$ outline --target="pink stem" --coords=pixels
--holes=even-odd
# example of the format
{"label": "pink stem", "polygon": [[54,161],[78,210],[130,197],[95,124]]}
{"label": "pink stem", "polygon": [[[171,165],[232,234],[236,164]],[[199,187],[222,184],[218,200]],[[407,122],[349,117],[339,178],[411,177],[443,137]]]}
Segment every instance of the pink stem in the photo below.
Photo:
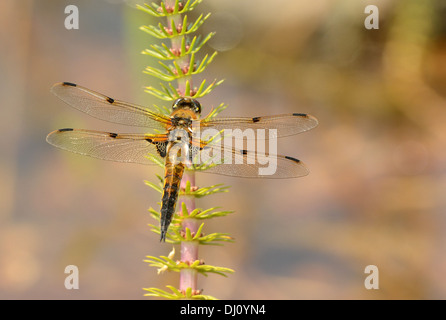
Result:
{"label": "pink stem", "polygon": [[[197,260],[198,260],[198,242],[194,241],[183,241],[181,244],[181,261],[190,264]],[[184,291],[188,288],[191,288],[193,292],[197,290],[197,271],[193,269],[183,269],[180,273],[180,290]],[[183,219],[182,231],[185,232],[187,227],[194,236],[200,226],[196,219]],[[187,181],[190,181],[191,187],[195,187],[195,173],[192,171],[186,171],[183,176],[181,183],[182,190],[186,187]],[[195,209],[195,197],[189,196],[181,196],[178,202],[184,202],[189,213]]]}
{"label": "pink stem", "polygon": [[[185,96],[186,88],[186,82],[189,80],[192,88],[192,81],[191,77],[186,77],[178,79],[178,90],[181,96]],[[182,37],[180,36],[171,39],[171,48],[174,50],[181,50]],[[190,63],[190,59],[189,55],[187,55],[177,60],[178,65],[182,69],[189,67]],[[179,13],[178,15],[174,15],[168,18],[167,21],[169,28],[171,25],[171,20],[173,20],[176,26],[179,26],[183,21],[182,17]],[[174,7],[176,0],[165,0],[165,5],[169,7]]]}
{"label": "pink stem", "polygon": [[[184,292],[189,288],[191,288],[193,293],[197,291],[197,271],[193,269],[183,269],[180,273],[180,290]],[[197,260],[198,260],[198,242],[184,241],[181,244],[181,261],[190,264]],[[197,232],[199,225],[197,219],[183,219],[182,231],[185,232],[187,227],[193,235]],[[188,180],[191,184],[191,187],[195,187],[195,173],[191,171],[184,172],[180,187],[184,190]],[[192,212],[195,208],[195,197],[187,196],[181,196],[179,200],[180,206],[181,209],[181,202],[185,203],[188,212]],[[181,96],[185,96],[186,86],[186,81],[191,79],[180,78],[178,81],[178,90]],[[182,37],[176,37],[171,40],[171,46],[172,50],[181,50]],[[167,19],[168,26],[171,27],[171,20],[172,18],[176,26],[177,26],[183,22],[181,15],[176,15]],[[190,62],[190,57],[186,56],[176,62],[183,68],[189,66]],[[175,5],[176,0],[165,0],[165,5],[171,7]]]}

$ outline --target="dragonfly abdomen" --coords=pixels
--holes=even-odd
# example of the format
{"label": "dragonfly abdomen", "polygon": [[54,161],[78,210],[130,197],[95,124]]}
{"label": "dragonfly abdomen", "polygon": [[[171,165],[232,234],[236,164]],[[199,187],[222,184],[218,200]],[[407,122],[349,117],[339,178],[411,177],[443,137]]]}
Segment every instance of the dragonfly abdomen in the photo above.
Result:
{"label": "dragonfly abdomen", "polygon": [[161,210],[161,236],[160,241],[165,241],[166,234],[169,226],[171,222],[173,214],[174,214],[179,193],[180,185],[184,170],[184,165],[181,163],[175,165],[171,163],[167,160],[166,163],[164,182],[164,185]]}

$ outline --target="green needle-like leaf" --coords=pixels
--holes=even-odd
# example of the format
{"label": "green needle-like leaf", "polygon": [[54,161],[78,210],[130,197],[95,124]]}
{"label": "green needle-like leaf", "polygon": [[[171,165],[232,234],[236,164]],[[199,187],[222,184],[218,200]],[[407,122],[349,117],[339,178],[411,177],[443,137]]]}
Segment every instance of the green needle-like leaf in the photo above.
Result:
{"label": "green needle-like leaf", "polygon": [[204,223],[202,223],[199,228],[198,228],[194,237],[193,236],[193,240],[197,240],[200,236],[202,232],[203,226],[204,228]]}

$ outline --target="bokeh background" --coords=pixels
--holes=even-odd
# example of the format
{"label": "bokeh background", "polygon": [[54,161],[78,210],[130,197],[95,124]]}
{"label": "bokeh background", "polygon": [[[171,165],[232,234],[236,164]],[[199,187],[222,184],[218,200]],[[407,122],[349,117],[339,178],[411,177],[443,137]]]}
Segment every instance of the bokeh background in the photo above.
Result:
{"label": "bokeh background", "polygon": [[[203,174],[197,176],[198,186],[220,183],[231,185],[231,191],[198,201],[198,207],[220,206],[237,213],[207,223],[207,232],[230,232],[236,239],[235,244],[201,249],[201,256],[207,263],[236,269],[236,273],[226,278],[215,275],[199,278],[199,286],[208,294],[223,299],[446,299],[446,290],[446,64],[446,2],[441,0],[298,0],[255,1],[205,0],[193,14],[213,12],[201,32],[219,32],[206,50],[221,51],[204,76],[227,81],[202,100],[205,112],[225,101],[229,106],[223,116],[255,116],[293,112],[314,114],[320,121],[319,126],[310,132],[279,140],[279,152],[305,161],[312,173],[304,178],[281,181],[240,179]],[[161,243],[146,224],[153,222],[146,209],[157,206],[161,196],[144,184],[144,180],[156,181],[157,168],[102,161],[61,151],[47,144],[44,137],[53,129],[70,127],[133,133],[135,129],[96,120],[67,106],[48,91],[54,82],[70,81],[123,100],[149,106],[163,103],[142,91],[144,86],[159,83],[141,71],[156,62],[139,53],[154,40],[137,27],[154,22],[150,16],[133,8],[137,1],[103,0],[1,0],[0,7],[0,299],[143,299],[143,288],[178,284],[177,274],[160,275],[143,261],[146,255],[168,255],[172,246]],[[80,30],[66,30],[64,8],[71,3],[80,9]],[[64,289],[66,265],[78,265],[80,272],[80,290]],[[379,30],[366,30],[364,9],[369,3],[379,7]],[[365,266],[376,265],[379,269],[379,290],[365,290]]]}

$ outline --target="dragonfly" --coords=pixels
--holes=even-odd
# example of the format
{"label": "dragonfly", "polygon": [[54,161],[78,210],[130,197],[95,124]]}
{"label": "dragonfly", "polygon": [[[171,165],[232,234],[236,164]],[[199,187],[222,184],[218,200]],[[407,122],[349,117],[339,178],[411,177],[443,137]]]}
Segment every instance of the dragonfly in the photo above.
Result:
{"label": "dragonfly", "polygon": [[[254,117],[238,117],[224,118],[209,116],[201,118],[201,104],[194,98],[181,97],[173,102],[171,115],[166,115],[138,105],[118,100],[70,82],[56,83],[51,89],[52,93],[72,107],[96,118],[114,123],[145,128],[146,133],[119,133],[80,129],[67,128],[56,130],[48,134],[46,141],[52,145],[75,153],[105,160],[150,165],[162,163],[165,169],[161,206],[160,231],[160,241],[165,242],[169,226],[172,220],[179,194],[181,181],[186,170],[199,170],[205,173],[251,178],[295,178],[307,175],[309,171],[302,161],[289,156],[270,154],[266,152],[254,152],[245,148],[243,144],[228,145],[225,134],[223,139],[206,138],[196,132],[205,132],[210,129],[218,133],[230,131],[247,132],[247,130],[268,130],[274,134],[260,136],[260,140],[268,140],[293,135],[307,131],[317,126],[318,122],[316,118],[308,114],[298,113]],[[225,161],[200,163],[195,160],[204,154],[225,154]],[[275,162],[275,171],[266,175],[261,175],[259,170],[272,158]],[[235,139],[253,139],[248,136],[238,137],[234,135]],[[232,159],[237,158],[237,161],[226,161],[228,156]]]}

